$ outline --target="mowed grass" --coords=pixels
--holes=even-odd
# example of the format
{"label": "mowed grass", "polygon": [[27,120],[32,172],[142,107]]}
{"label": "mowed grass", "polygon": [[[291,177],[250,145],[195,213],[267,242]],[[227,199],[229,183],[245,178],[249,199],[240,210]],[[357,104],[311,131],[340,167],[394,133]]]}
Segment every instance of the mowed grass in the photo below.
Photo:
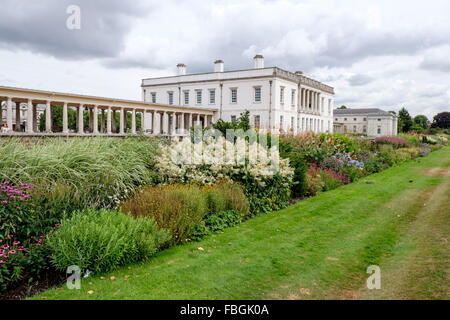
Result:
{"label": "mowed grass", "polygon": [[[250,220],[239,226],[209,237],[202,241],[172,248],[159,253],[148,262],[125,267],[107,274],[91,276],[82,280],[81,290],[68,290],[65,285],[40,294],[33,299],[343,299],[370,299],[374,298],[393,299],[449,299],[448,274],[449,252],[448,248],[450,184],[450,148],[446,147],[433,153],[428,157],[390,169],[357,182],[300,202],[284,210]],[[366,289],[367,269],[371,265],[381,266],[382,289],[375,291]],[[365,184],[368,179],[374,184]]]}

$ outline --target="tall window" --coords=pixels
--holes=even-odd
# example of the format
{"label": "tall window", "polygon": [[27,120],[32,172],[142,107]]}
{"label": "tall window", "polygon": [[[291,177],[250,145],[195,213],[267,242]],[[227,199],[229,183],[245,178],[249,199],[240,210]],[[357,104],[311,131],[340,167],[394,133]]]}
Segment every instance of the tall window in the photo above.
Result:
{"label": "tall window", "polygon": [[381,134],[381,128],[380,125],[377,129],[377,134]]}
{"label": "tall window", "polygon": [[215,104],[215,90],[210,90],[209,93],[209,103],[211,104]]}
{"label": "tall window", "polygon": [[291,105],[295,106],[293,105],[295,105],[295,100],[296,90],[292,90],[291,93]]}
{"label": "tall window", "polygon": [[284,104],[284,87],[281,87],[280,90],[280,103],[283,104]]}
{"label": "tall window", "polygon": [[197,90],[196,93],[196,104],[202,104],[202,92],[201,90]]}
{"label": "tall window", "polygon": [[236,121],[236,116],[234,115],[231,116],[231,120],[232,122]]}
{"label": "tall window", "polygon": [[363,128],[363,133],[366,133],[367,132],[366,125],[364,125]]}
{"label": "tall window", "polygon": [[256,87],[254,90],[254,101],[257,102],[261,102],[261,87]]}
{"label": "tall window", "polygon": [[238,89],[235,88],[231,89],[231,103],[237,103],[237,90]]}
{"label": "tall window", "polygon": [[168,92],[168,99],[169,105],[173,105],[173,92]]}
{"label": "tall window", "polygon": [[260,117],[259,115],[255,115],[255,128],[260,128]]}
{"label": "tall window", "polygon": [[189,91],[185,91],[184,94],[184,101],[185,105],[189,105]]}
{"label": "tall window", "polygon": [[283,128],[283,115],[280,115],[280,128]]}
{"label": "tall window", "polygon": [[151,93],[151,95],[152,103],[156,103],[156,93]]}
{"label": "tall window", "polygon": [[291,117],[291,128],[294,128],[294,117]]}
{"label": "tall window", "polygon": [[356,133],[357,127],[358,126],[353,126],[353,133]]}

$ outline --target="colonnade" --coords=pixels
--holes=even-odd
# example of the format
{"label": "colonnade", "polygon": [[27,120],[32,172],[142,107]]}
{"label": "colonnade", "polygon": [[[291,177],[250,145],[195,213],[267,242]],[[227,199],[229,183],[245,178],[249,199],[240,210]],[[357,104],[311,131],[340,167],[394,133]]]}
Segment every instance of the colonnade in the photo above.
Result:
{"label": "colonnade", "polygon": [[302,112],[320,115],[321,111],[321,92],[319,91],[313,90],[306,88],[301,88],[300,91],[300,111]]}
{"label": "colonnade", "polygon": [[[27,93],[28,89],[21,89],[0,87],[0,127],[6,123],[8,127],[8,132],[13,133],[13,127],[17,131],[22,131],[21,123],[25,122],[25,134],[32,134],[44,133],[49,134],[61,133],[66,134],[87,134],[98,135],[102,134],[113,135],[135,134],[139,133],[157,135],[186,135],[192,126],[197,124],[205,128],[212,125],[215,110],[211,110],[203,108],[177,108],[173,106],[158,105],[145,102],[81,96],[68,94],[54,94],[56,100],[44,100],[38,95],[44,95],[48,97],[48,92],[29,90],[31,98],[23,98]],[[57,132],[53,132],[55,128],[52,123],[52,113],[56,107],[62,107],[62,128],[58,128]],[[42,133],[38,127],[38,105],[45,106],[45,129]],[[76,128],[69,129],[69,109],[76,110]],[[141,126],[137,129],[137,114],[141,114]],[[85,125],[85,113],[88,113],[88,126]],[[131,113],[131,123],[127,124],[127,117]],[[21,92],[16,97],[12,91],[16,90]],[[15,120],[13,124],[13,112],[15,112]],[[26,119],[22,119],[22,112]],[[71,103],[70,98],[76,101]],[[67,98],[62,100],[57,98]]]}

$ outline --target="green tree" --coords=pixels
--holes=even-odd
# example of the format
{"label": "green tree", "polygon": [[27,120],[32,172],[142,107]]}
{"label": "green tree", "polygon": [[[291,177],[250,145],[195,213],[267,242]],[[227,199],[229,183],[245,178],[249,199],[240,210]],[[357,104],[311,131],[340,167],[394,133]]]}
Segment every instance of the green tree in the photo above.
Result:
{"label": "green tree", "polygon": [[411,117],[408,111],[404,108],[402,108],[399,112],[398,126],[399,132],[409,132],[411,129],[413,125],[413,122]]}
{"label": "green tree", "polygon": [[341,106],[336,109],[349,109],[344,105]]}
{"label": "green tree", "polygon": [[414,117],[414,126],[419,126],[425,130],[428,128],[428,118],[426,116],[422,115],[416,115],[418,116]]}

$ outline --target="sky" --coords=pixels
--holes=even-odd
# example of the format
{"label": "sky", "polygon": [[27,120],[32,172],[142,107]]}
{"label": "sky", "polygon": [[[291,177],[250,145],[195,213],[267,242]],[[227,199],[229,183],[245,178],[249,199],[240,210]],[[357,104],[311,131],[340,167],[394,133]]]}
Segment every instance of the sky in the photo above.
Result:
{"label": "sky", "polygon": [[[397,111],[402,107],[407,108],[411,115],[424,114],[431,119],[437,112],[450,111],[450,0],[409,1],[399,0],[297,0],[166,0],[162,1],[136,0],[131,1],[121,0],[0,0],[0,85],[137,100],[141,99],[141,78],[175,75],[177,63],[186,63],[188,74],[213,71],[213,62],[219,58],[225,61],[225,70],[248,69],[253,67],[252,57],[256,54],[264,54],[266,67],[277,66],[292,72],[301,71],[307,76],[335,87],[335,106],[345,105],[350,108],[378,108]],[[73,11],[67,11],[72,4],[80,8],[80,28],[68,28],[74,21]]]}

